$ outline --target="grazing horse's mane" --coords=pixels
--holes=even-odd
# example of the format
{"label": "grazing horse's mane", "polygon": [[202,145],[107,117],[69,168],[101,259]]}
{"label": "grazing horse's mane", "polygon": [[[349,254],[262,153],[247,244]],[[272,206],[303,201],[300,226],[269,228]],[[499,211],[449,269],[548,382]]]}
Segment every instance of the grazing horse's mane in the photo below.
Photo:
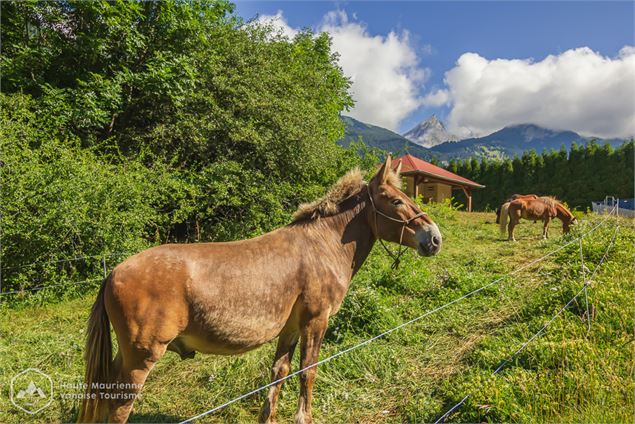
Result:
{"label": "grazing horse's mane", "polygon": [[563,206],[561,202],[553,196],[541,196],[539,198],[551,207],[557,207],[558,205]]}
{"label": "grazing horse's mane", "polygon": [[[324,196],[312,202],[301,204],[297,210],[293,215],[292,220],[293,223],[303,220],[314,220],[322,217],[333,216],[339,212],[339,204],[359,191],[366,184],[364,180],[362,171],[358,168],[354,168],[338,180],[328,191]],[[399,189],[402,182],[396,173],[391,171],[388,175],[387,183]]]}

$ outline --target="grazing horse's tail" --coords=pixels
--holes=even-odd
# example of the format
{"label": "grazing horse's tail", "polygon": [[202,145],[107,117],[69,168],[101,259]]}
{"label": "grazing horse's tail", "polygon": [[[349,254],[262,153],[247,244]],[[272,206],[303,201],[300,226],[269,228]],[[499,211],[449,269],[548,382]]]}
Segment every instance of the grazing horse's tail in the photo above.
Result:
{"label": "grazing horse's tail", "polygon": [[508,207],[509,209],[510,202],[506,202],[501,206],[500,211],[499,226],[501,234],[504,234],[506,230],[509,212],[508,214]]}
{"label": "grazing horse's tail", "polygon": [[85,351],[86,370],[85,375],[85,394],[78,418],[78,422],[102,422],[106,419],[104,407],[108,400],[100,397],[99,385],[108,383],[111,376],[111,371],[113,363],[112,356],[112,344],[110,330],[110,322],[105,308],[104,297],[105,287],[111,277],[107,277],[103,282],[89,317]]}

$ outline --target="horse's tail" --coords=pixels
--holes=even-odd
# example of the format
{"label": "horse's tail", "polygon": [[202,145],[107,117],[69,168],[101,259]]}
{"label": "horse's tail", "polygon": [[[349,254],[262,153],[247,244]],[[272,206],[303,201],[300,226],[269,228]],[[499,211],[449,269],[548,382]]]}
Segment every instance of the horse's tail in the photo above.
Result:
{"label": "horse's tail", "polygon": [[509,212],[508,210],[510,203],[511,202],[505,202],[501,207],[499,222],[499,226],[501,234],[504,234],[506,230]]}
{"label": "horse's tail", "polygon": [[99,385],[107,384],[111,376],[111,370],[113,366],[112,351],[112,344],[110,330],[110,322],[105,308],[104,295],[106,285],[110,279],[110,275],[103,282],[91,312],[88,322],[88,329],[86,341],[85,354],[86,369],[85,374],[85,394],[78,418],[78,422],[103,422],[105,413],[104,407],[108,400],[100,398]]}

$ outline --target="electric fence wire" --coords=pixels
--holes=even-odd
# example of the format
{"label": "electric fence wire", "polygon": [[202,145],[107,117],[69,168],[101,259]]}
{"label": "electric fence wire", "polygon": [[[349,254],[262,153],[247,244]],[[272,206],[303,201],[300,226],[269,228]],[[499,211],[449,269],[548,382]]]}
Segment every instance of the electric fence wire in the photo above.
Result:
{"label": "electric fence wire", "polygon": [[562,245],[558,248],[537,259],[532,261],[501,277],[452,301],[426,312],[419,316],[381,333],[373,337],[316,362],[303,368],[251,391],[230,400],[224,403],[181,422],[178,424],[184,424],[189,423],[213,413],[243,399],[251,396],[259,392],[298,375],[310,369],[337,358],[347,353],[369,344],[391,333],[416,322],[430,315],[448,307],[502,281],[511,276],[540,262],[590,234],[608,221],[615,209],[613,209],[603,220],[588,231]]}

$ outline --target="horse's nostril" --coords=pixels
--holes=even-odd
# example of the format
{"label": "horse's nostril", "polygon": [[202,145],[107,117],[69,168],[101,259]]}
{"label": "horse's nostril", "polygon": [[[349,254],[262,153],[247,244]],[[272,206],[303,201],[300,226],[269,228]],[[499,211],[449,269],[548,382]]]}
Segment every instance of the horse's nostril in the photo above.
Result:
{"label": "horse's nostril", "polygon": [[436,236],[433,236],[431,239],[431,241],[432,245],[436,247],[440,245],[440,238]]}

